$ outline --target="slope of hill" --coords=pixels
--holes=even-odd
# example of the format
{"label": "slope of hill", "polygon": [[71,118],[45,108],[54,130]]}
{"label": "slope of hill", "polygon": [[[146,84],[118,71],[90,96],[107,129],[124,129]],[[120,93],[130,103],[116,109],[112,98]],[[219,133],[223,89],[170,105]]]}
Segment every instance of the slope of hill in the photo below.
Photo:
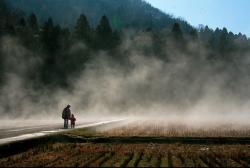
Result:
{"label": "slope of hill", "polygon": [[72,27],[75,23],[80,14],[84,13],[89,20],[92,26],[96,26],[100,19],[103,14],[107,15],[114,29],[118,29],[126,27],[140,28],[144,28],[150,27],[155,29],[168,28],[172,27],[174,22],[179,22],[182,27],[184,31],[190,31],[191,27],[188,23],[180,19],[173,18],[172,16],[168,15],[153,7],[148,3],[142,0],[7,0],[8,4],[12,7],[16,9],[21,9],[27,14],[31,13],[35,13],[42,21],[46,20],[48,17],[52,17],[56,23],[58,23],[63,26],[68,26]]}

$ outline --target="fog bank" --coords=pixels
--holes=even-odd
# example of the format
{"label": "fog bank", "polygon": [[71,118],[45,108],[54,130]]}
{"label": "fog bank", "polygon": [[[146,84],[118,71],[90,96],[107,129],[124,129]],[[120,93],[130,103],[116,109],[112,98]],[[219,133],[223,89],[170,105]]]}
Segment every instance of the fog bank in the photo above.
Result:
{"label": "fog bank", "polygon": [[[202,47],[195,42],[189,42],[187,45],[188,52],[183,53],[174,43],[167,41],[164,45],[164,54],[168,59],[166,61],[145,50],[152,51],[153,42],[150,33],[139,33],[133,36],[131,32],[125,32],[123,41],[117,50],[125,59],[126,63],[120,63],[112,59],[108,52],[100,51],[95,53],[95,59],[88,63],[85,70],[81,73],[80,77],[67,79],[72,86],[70,90],[56,88],[52,91],[46,88],[34,89],[26,78],[31,72],[35,71],[36,67],[42,64],[41,56],[36,56],[20,44],[18,40],[11,37],[4,37],[1,41],[1,50],[4,56],[5,78],[0,97],[0,113],[3,119],[54,119],[56,120],[61,119],[61,113],[64,107],[69,103],[72,107],[72,112],[75,113],[77,118],[82,119],[90,117],[110,117],[163,118],[170,122],[191,123],[203,125],[208,125],[212,123],[219,123],[248,124],[250,106],[249,97],[250,97],[249,54],[240,55],[236,55],[234,62],[225,62],[220,60],[212,62],[206,59],[210,51]],[[85,44],[76,44],[72,46],[75,50],[84,50]]]}

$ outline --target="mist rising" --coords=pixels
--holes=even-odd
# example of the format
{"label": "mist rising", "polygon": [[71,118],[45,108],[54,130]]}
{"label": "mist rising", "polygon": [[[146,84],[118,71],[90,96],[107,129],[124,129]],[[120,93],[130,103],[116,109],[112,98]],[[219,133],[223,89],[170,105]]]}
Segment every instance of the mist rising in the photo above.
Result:
{"label": "mist rising", "polygon": [[[247,124],[249,115],[250,81],[249,74],[250,66],[249,39],[242,35],[235,35],[224,30],[217,30],[218,35],[207,27],[199,30],[193,29],[188,33],[189,28],[182,31],[179,23],[171,24],[172,29],[148,29],[144,30],[132,29],[122,29],[118,31],[112,30],[107,17],[103,15],[99,25],[94,28],[89,25],[83,14],[77,22],[76,29],[71,30],[55,25],[51,18],[41,26],[27,28],[25,24],[18,22],[14,33],[10,33],[1,35],[1,43],[2,75],[0,102],[0,115],[5,119],[47,119],[52,118],[57,120],[61,118],[61,112],[67,104],[71,104],[73,113],[80,119],[91,117],[127,117],[161,119],[166,117],[166,121],[207,125],[213,123],[220,124]],[[24,36],[25,32],[31,33],[32,37]],[[80,27],[83,26],[85,31],[81,31]],[[231,42],[227,36],[232,37]],[[32,15],[27,21],[31,21]]]}

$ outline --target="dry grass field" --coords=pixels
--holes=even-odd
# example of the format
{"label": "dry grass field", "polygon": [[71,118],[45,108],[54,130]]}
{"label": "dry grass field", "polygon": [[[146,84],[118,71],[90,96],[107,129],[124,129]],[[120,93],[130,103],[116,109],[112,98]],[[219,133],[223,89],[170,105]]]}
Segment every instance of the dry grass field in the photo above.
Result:
{"label": "dry grass field", "polygon": [[133,136],[148,137],[148,136],[153,137],[250,137],[250,126],[242,126],[229,124],[219,125],[198,125],[170,123],[163,120],[133,120],[135,121],[126,122],[114,125],[107,125],[95,127],[91,129],[91,132],[85,132],[82,130],[76,130],[70,133],[78,135],[83,135],[83,136],[87,134],[92,135],[92,134],[102,136],[110,136],[129,137]]}
{"label": "dry grass field", "polygon": [[[45,142],[23,151],[0,158],[0,165],[4,167],[65,167],[69,166],[80,167],[174,167],[250,167],[250,131],[246,128],[233,128],[229,126],[213,128],[193,128],[183,125],[167,124],[159,122],[143,121],[134,121],[127,123],[121,123],[113,125],[109,124],[85,129],[76,129],[63,134],[73,138],[79,137],[78,141],[72,142],[67,140],[61,141]],[[187,143],[183,143],[173,140],[169,144],[168,138],[178,137],[183,140],[188,139]],[[239,138],[243,138],[244,143],[240,143]],[[215,143],[210,139],[218,141],[220,143]],[[229,143],[225,143],[230,139],[234,139]],[[226,138],[225,142],[220,140]],[[161,140],[156,138],[162,138]]]}
{"label": "dry grass field", "polygon": [[78,143],[54,143],[28,150],[28,151],[5,158],[0,159],[0,165],[4,167],[27,167],[64,167],[68,166],[81,167],[100,167],[98,166],[107,167],[173,167],[219,167],[245,167],[250,166],[250,145],[201,145],[167,144],[100,144]]}

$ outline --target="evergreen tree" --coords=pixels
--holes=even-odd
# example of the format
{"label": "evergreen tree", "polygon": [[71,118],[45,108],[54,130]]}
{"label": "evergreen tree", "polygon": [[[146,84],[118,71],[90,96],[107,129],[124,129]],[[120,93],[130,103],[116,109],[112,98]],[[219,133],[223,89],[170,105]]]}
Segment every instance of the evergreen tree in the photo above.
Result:
{"label": "evergreen tree", "polygon": [[198,40],[198,34],[196,29],[192,29],[189,34],[191,38],[191,40],[195,41]]}
{"label": "evergreen tree", "polygon": [[26,27],[26,21],[23,17],[19,20],[18,25],[18,27],[23,27],[21,28]]}
{"label": "evergreen tree", "polygon": [[8,13],[9,13],[8,10],[5,0],[0,0],[0,36],[4,33],[4,29],[3,31],[5,25]]}
{"label": "evergreen tree", "polygon": [[182,42],[183,38],[183,34],[180,26],[178,23],[174,23],[172,30],[172,34],[175,40],[181,40]]}
{"label": "evergreen tree", "polygon": [[222,57],[224,58],[226,55],[227,50],[229,45],[228,34],[228,32],[226,28],[223,28],[223,29],[219,38],[219,51]]}
{"label": "evergreen tree", "polygon": [[[6,24],[7,14],[8,16],[8,11],[7,6],[4,0],[0,0],[0,40],[2,36],[6,34],[5,28]],[[4,79],[4,54],[2,52],[2,47],[0,47],[0,86],[2,86],[2,84],[3,84],[5,80]]]}
{"label": "evergreen tree", "polygon": [[28,20],[27,20],[29,28],[31,29],[33,33],[38,33],[39,27],[36,15],[33,13],[28,17]]}
{"label": "evergreen tree", "polygon": [[3,28],[4,35],[5,34],[12,35],[16,35],[16,29],[14,25],[10,22],[7,20]]}
{"label": "evergreen tree", "polygon": [[212,38],[213,34],[213,30],[211,29],[207,26],[206,25],[204,29],[203,27],[200,31],[200,40],[204,42],[205,45],[208,45],[209,40]]}
{"label": "evergreen tree", "polygon": [[42,29],[41,37],[41,41],[43,48],[44,51],[48,54],[54,54],[58,48],[58,40],[59,34],[58,29],[55,29],[52,18],[49,18],[47,22],[46,21]]}
{"label": "evergreen tree", "polygon": [[0,14],[6,14],[8,12],[7,5],[5,1],[6,0],[0,0]]}
{"label": "evergreen tree", "polygon": [[108,18],[104,15],[104,17],[103,15],[100,21],[100,23],[97,27],[97,32],[100,37],[108,37],[112,35],[112,29],[109,22]]}
{"label": "evergreen tree", "polygon": [[29,37],[28,38],[29,32],[27,28],[27,24],[26,21],[23,17],[21,18],[20,18],[16,25],[16,31],[18,36],[21,40],[21,41],[25,46],[27,43],[27,41]]}
{"label": "evergreen tree", "polygon": [[48,21],[44,24],[41,35],[41,43],[43,47],[44,56],[43,60],[44,64],[41,68],[41,79],[44,85],[59,85],[61,80],[59,75],[58,72],[58,67],[57,63],[59,58],[60,52],[60,40],[61,30],[60,26],[54,26],[53,21],[50,17]]}
{"label": "evergreen tree", "polygon": [[89,43],[91,39],[91,29],[88,22],[87,17],[86,19],[85,15],[82,14],[77,21],[77,23],[75,27],[75,35],[77,39],[85,41],[85,42]]}
{"label": "evergreen tree", "polygon": [[97,43],[99,48],[103,49],[107,49],[112,48],[113,44],[113,32],[108,19],[104,14],[101,19],[99,24],[96,29],[97,35]]}
{"label": "evergreen tree", "polygon": [[174,45],[181,51],[181,50],[185,49],[185,41],[183,35],[183,33],[179,24],[178,23],[174,23],[171,33],[171,38],[172,36],[171,40]]}
{"label": "evergreen tree", "polygon": [[34,51],[39,50],[39,27],[36,15],[33,13],[29,15],[27,19],[27,28],[26,41],[26,45],[29,49]]}

